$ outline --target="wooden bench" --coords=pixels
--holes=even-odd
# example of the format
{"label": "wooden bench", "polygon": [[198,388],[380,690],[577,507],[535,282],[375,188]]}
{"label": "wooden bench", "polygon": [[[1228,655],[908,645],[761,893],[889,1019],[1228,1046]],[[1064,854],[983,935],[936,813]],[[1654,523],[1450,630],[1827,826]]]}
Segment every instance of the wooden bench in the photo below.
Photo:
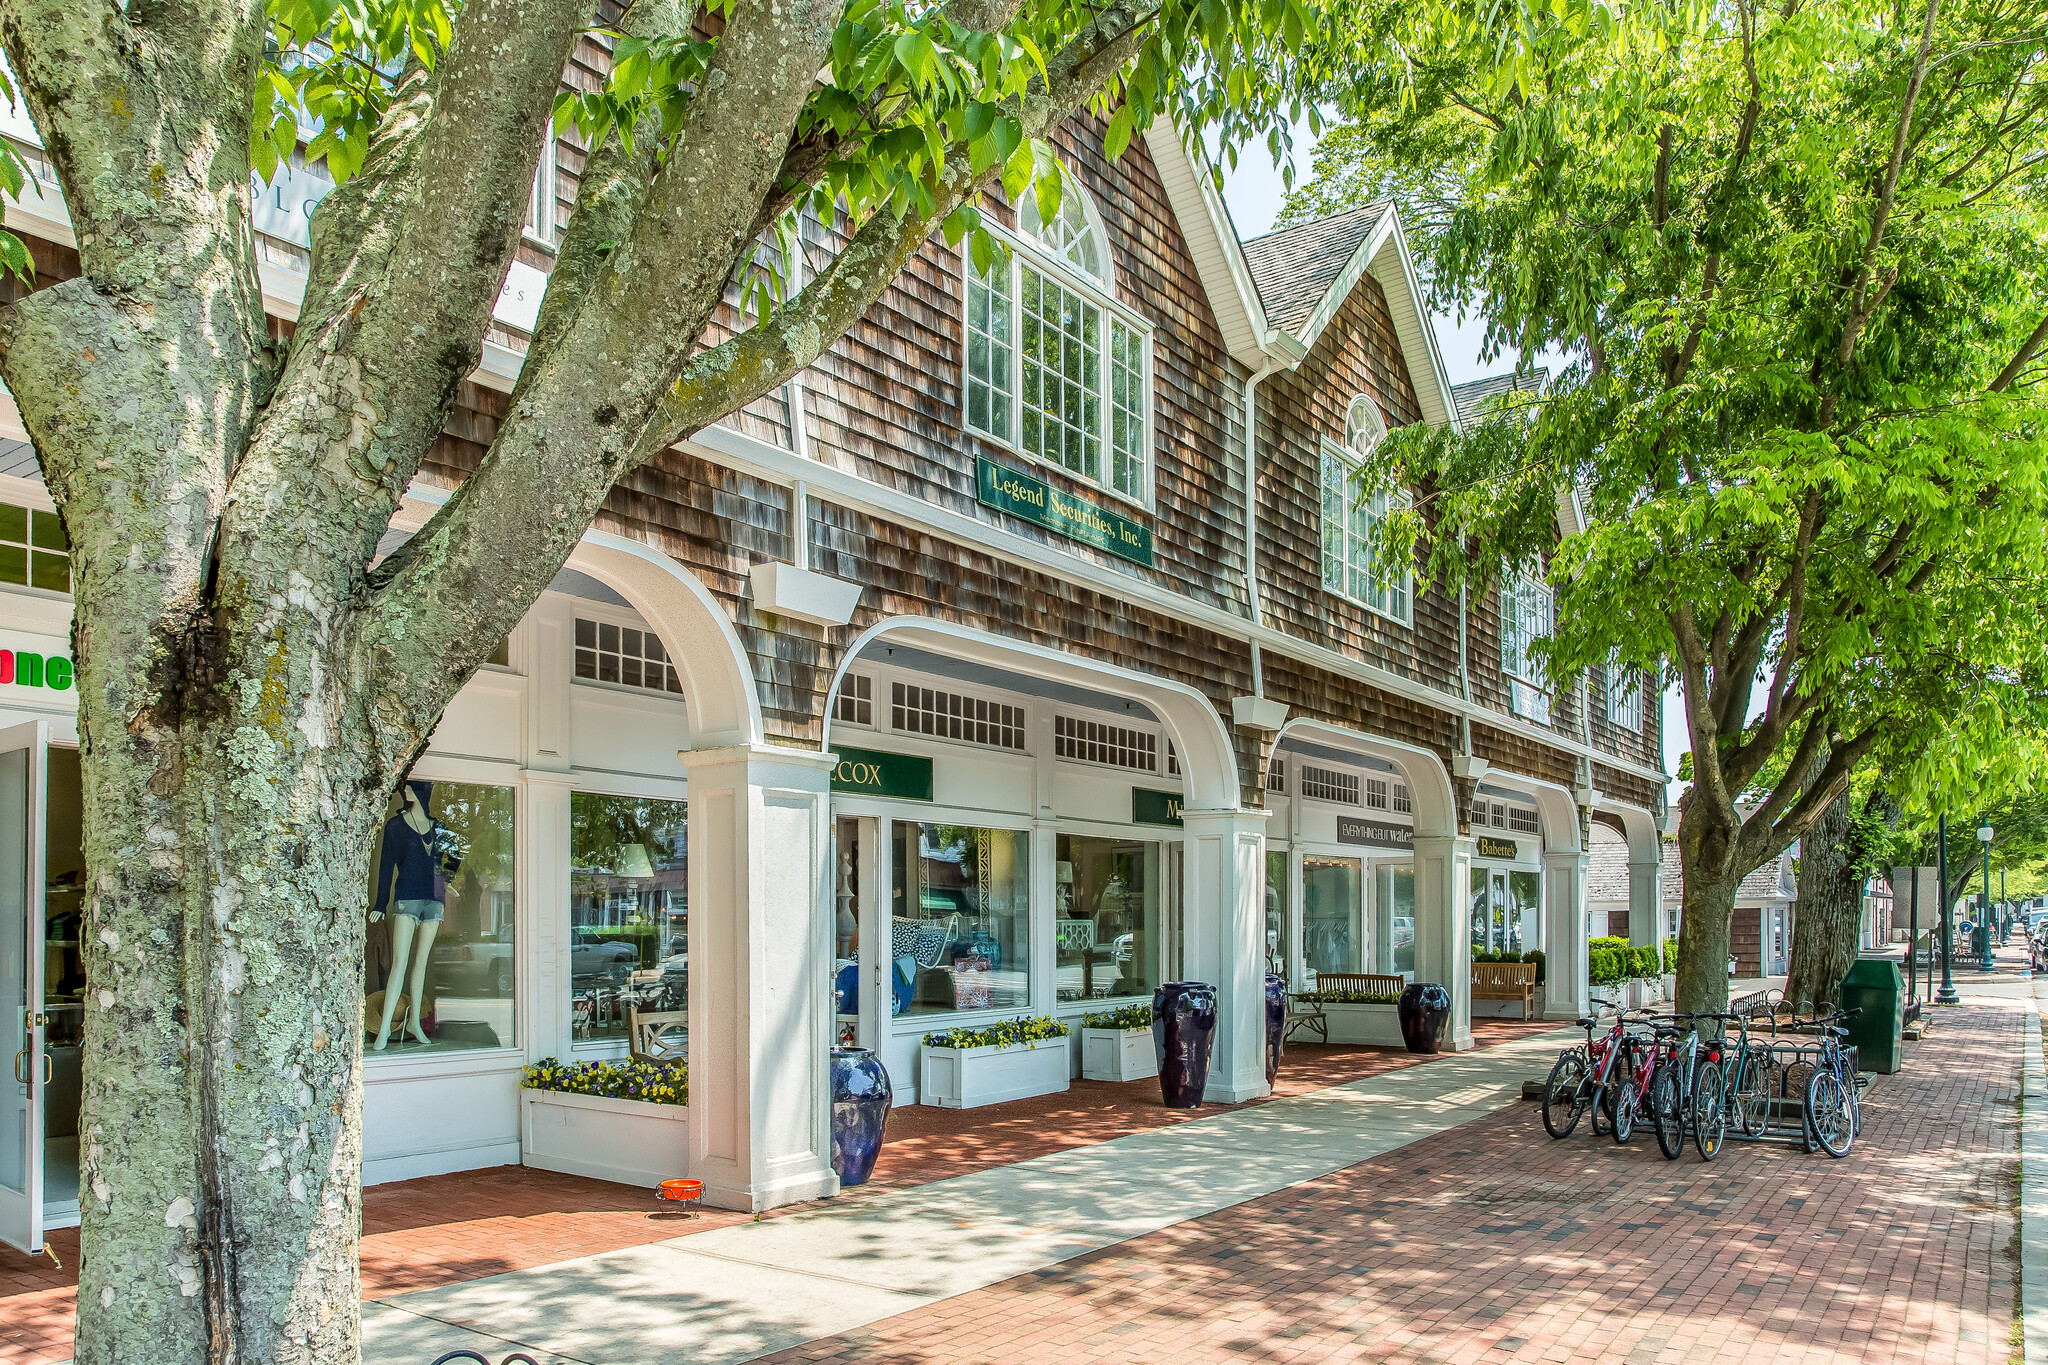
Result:
{"label": "wooden bench", "polygon": [[1520,1001],[1524,1020],[1532,1017],[1537,967],[1535,963],[1473,963],[1470,994],[1474,1000]]}

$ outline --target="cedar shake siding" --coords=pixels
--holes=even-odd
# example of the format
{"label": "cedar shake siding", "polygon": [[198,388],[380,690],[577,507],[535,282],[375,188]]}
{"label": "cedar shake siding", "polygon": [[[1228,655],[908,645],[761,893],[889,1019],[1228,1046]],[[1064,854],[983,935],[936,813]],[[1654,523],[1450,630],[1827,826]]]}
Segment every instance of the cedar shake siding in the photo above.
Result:
{"label": "cedar shake siding", "polygon": [[[787,475],[789,450],[874,486],[1042,546],[1046,563],[1025,562],[843,505],[812,489],[807,567],[864,587],[852,622],[830,629],[754,610],[749,567],[797,554],[789,487],[718,462],[706,444],[670,451],[625,477],[606,499],[595,526],[658,548],[699,579],[735,622],[773,740],[808,747],[821,743],[827,690],[850,642],[888,617],[931,617],[1189,685],[1210,699],[1228,724],[1231,700],[1254,690],[1248,644],[1046,570],[1061,563],[1184,597],[1193,607],[1249,618],[1243,580],[1243,363],[1229,353],[1217,312],[1163,179],[1143,138],[1112,166],[1101,157],[1102,122],[1085,116],[1054,139],[1099,214],[1113,260],[1115,295],[1151,326],[1151,507],[1134,505],[964,429],[964,253],[929,240],[866,316],[795,383],[767,395],[722,425],[766,447]],[[1458,595],[1431,586],[1416,593],[1410,623],[1395,622],[1321,586],[1320,441],[1341,441],[1351,398],[1372,397],[1390,427],[1423,417],[1389,290],[1372,274],[1361,277],[1296,369],[1269,374],[1257,391],[1258,565],[1263,624],[1304,645],[1361,661],[1441,693],[1442,707],[1396,694],[1272,647],[1264,651],[1266,695],[1300,716],[1417,746],[1448,762],[1460,746]],[[1572,789],[1584,781],[1576,755],[1530,736],[1508,712],[1495,593],[1471,601],[1465,623],[1471,699],[1502,717],[1469,725],[1472,751],[1495,767]],[[975,457],[980,454],[1150,527],[1156,564],[1144,568],[979,504]],[[473,381],[461,384],[444,431],[420,469],[423,482],[453,488],[477,466],[505,413],[507,394]],[[1657,698],[1647,696],[1642,734],[1625,734],[1607,722],[1603,682],[1595,676],[1590,717],[1580,718],[1575,683],[1553,694],[1550,733],[1643,767],[1660,768]],[[1298,242],[1261,239],[1262,260],[1308,250],[1319,287],[1301,285],[1283,302],[1303,323],[1383,211],[1375,206]],[[1655,811],[1661,784],[1595,760],[1592,785],[1612,800]],[[556,144],[555,223],[566,224],[586,157],[572,134]],[[80,273],[75,250],[28,238],[41,288]],[[1268,737],[1235,731],[1245,799],[1258,801]],[[586,37],[563,81],[585,89],[602,77],[605,49]],[[833,226],[807,223],[804,252],[814,267],[842,242]],[[545,271],[553,249],[528,239],[518,259]],[[707,341],[741,324],[731,292]],[[519,352],[524,336],[500,324],[491,339]],[[23,291],[0,283],[0,302]]]}

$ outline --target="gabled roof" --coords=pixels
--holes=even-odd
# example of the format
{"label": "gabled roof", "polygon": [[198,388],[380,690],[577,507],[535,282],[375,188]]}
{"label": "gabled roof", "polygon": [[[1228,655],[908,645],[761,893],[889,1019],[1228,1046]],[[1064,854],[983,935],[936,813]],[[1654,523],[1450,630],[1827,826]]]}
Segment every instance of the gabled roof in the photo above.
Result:
{"label": "gabled roof", "polygon": [[1462,425],[1473,425],[1482,415],[1482,409],[1489,400],[1514,392],[1540,393],[1548,377],[1548,368],[1539,367],[1527,373],[1514,372],[1493,376],[1453,386],[1452,392]]}
{"label": "gabled roof", "polygon": [[[1300,363],[1358,283],[1368,272],[1380,282],[1425,422],[1458,424],[1458,417],[1397,210],[1383,202],[1241,243],[1200,150],[1189,148],[1168,120],[1160,119],[1147,130],[1145,140],[1232,356],[1254,370]],[[1294,280],[1287,260],[1313,261],[1313,270]]]}
{"label": "gabled roof", "polygon": [[1274,232],[1242,243],[1244,256],[1271,323],[1299,336],[1361,247],[1392,207],[1390,201],[1381,200],[1346,212]]}

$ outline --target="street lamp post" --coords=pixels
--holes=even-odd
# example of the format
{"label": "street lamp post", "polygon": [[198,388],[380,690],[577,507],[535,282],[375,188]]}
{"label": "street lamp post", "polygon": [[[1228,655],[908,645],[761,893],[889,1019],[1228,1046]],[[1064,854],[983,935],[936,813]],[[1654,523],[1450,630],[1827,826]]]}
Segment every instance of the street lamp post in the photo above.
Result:
{"label": "street lamp post", "polygon": [[1942,983],[1936,995],[1936,1003],[1943,1005],[1959,1005],[1959,997],[1954,987],[1952,973],[1952,950],[1951,889],[1947,880],[1946,845],[1946,819],[1945,814],[1938,819],[1938,879],[1940,890],[1939,922],[1941,935]]}
{"label": "street lamp post", "polygon": [[1992,971],[1993,967],[1988,921],[1991,911],[1991,857],[1994,829],[1987,821],[1978,828],[1977,835],[1983,846],[1984,896],[1985,912],[1983,919],[1984,944],[1979,967],[1980,971]]}

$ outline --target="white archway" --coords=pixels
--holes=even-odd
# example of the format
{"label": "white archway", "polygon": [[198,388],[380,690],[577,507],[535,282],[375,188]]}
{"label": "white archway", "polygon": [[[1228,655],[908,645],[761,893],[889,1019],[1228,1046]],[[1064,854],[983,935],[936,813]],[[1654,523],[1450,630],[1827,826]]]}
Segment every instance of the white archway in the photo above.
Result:
{"label": "white archway", "polygon": [[1138,673],[1076,655],[949,622],[919,617],[892,617],[869,628],[850,644],[834,675],[826,698],[824,748],[830,751],[833,704],[848,670],[866,648],[885,639],[990,667],[1025,672],[1040,679],[1130,697],[1153,710],[1177,748],[1184,787],[1184,807],[1189,811],[1236,811],[1242,802],[1233,744],[1219,713],[1206,696],[1188,685]]}
{"label": "white archway", "polygon": [[729,616],[701,582],[662,551],[611,533],[588,531],[568,560],[568,566],[591,576],[623,596],[659,635],[682,679],[692,749],[713,749],[764,742],[764,722],[747,655]]}
{"label": "white archway", "polygon": [[1557,784],[1490,767],[1480,780],[1481,785],[1489,785],[1521,793],[1535,800],[1541,817],[1544,854],[1574,854],[1583,852],[1577,804],[1571,792]]}
{"label": "white archway", "polygon": [[1407,779],[1413,805],[1414,825],[1417,837],[1454,837],[1457,833],[1457,801],[1448,771],[1433,750],[1307,718],[1294,718],[1285,723],[1276,736],[1273,747],[1276,751],[1291,738],[1299,738],[1393,763]]}

